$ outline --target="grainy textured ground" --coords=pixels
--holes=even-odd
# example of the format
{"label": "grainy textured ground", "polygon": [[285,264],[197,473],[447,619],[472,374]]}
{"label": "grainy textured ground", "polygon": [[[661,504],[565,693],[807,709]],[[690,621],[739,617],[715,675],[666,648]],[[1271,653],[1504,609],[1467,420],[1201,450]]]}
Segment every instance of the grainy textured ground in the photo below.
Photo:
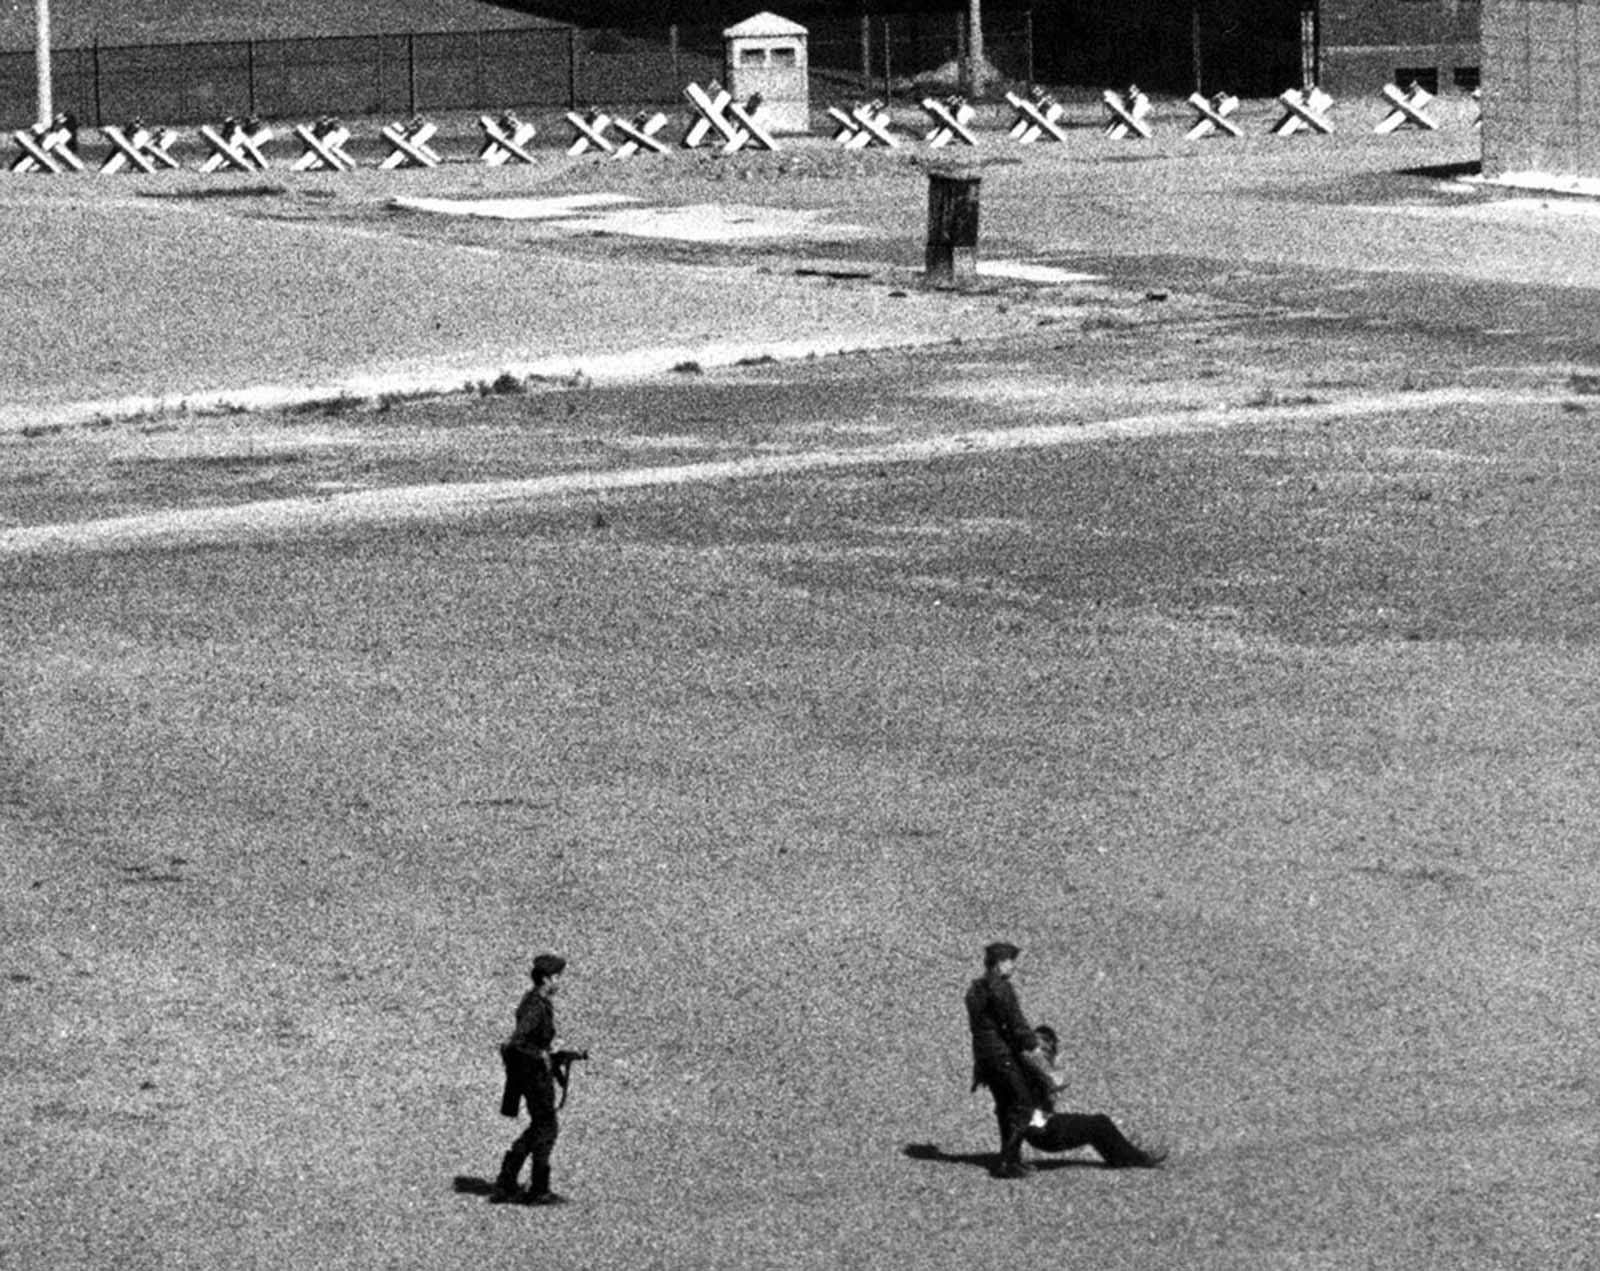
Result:
{"label": "grainy textured ground", "polygon": [[[1013,336],[942,349],[454,399],[208,419],[160,417],[6,437],[0,539],[0,807],[5,1088],[2,1264],[74,1266],[1009,1266],[1045,1258],[1108,1267],[1585,1267],[1595,1244],[1595,816],[1593,395],[1587,219],[1392,173],[1452,153],[1437,137],[1289,148],[1270,188],[1264,149],[1170,148],[1141,164],[1087,136],[1082,149],[996,170],[984,206],[997,251],[1106,271],[1103,286],[943,298],[1015,324]],[[1026,1001],[1067,1034],[1074,1098],[1174,1147],[1162,1173],[1111,1175],[1075,1159],[1017,1186],[987,1176],[990,1114],[966,1089],[959,994],[983,942],[1003,933],[1023,944]],[[571,955],[564,1031],[591,1047],[557,1153],[566,1211],[504,1211],[450,1191],[454,1174],[489,1174],[503,1145],[493,1052],[534,950]],[[826,288],[859,312],[888,300],[916,255],[892,219],[922,175],[890,166],[845,181],[745,179],[738,200],[827,207],[878,227],[868,276]],[[625,489],[628,470],[1081,422],[1085,440]],[[297,204],[297,244],[363,225],[380,257],[435,234],[504,254],[527,250],[515,232],[394,224],[370,179]],[[791,283],[805,246],[723,251],[553,240],[552,260]],[[393,490],[394,515],[219,536],[184,511]],[[440,485],[587,473],[613,481],[419,516]],[[40,550],[39,527],[161,514],[172,530],[157,546],[115,526]],[[286,233],[253,199],[194,212],[204,234]],[[562,167],[542,187],[639,189],[645,168]],[[671,199],[714,200],[731,171],[683,163]],[[429,189],[487,180],[458,167]],[[1415,224],[1410,257],[1385,232]]]}

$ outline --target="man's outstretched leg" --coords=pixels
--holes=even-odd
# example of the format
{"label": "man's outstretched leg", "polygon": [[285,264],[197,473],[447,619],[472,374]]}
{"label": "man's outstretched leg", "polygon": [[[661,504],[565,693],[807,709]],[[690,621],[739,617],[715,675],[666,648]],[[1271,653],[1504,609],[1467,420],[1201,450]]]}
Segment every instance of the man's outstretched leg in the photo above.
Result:
{"label": "man's outstretched leg", "polygon": [[1144,1149],[1127,1138],[1108,1115],[1058,1113],[1049,1117],[1043,1127],[1029,1128],[1026,1140],[1038,1150],[1049,1152],[1063,1152],[1086,1146],[1092,1147],[1110,1168],[1156,1168],[1166,1158],[1166,1151]]}

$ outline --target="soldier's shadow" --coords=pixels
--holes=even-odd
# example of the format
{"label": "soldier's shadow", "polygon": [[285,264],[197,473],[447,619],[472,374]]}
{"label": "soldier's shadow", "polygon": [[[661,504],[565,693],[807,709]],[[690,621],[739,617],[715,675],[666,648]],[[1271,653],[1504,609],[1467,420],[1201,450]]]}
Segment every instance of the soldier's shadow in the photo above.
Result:
{"label": "soldier's shadow", "polygon": [[[901,1147],[902,1155],[913,1160],[965,1165],[982,1168],[992,1173],[998,1168],[998,1153],[992,1152],[951,1153],[932,1143],[913,1143]],[[1036,1155],[1029,1158],[1029,1163],[1040,1172],[1062,1169],[1102,1167],[1102,1163],[1097,1159],[1060,1156],[1042,1159]]]}

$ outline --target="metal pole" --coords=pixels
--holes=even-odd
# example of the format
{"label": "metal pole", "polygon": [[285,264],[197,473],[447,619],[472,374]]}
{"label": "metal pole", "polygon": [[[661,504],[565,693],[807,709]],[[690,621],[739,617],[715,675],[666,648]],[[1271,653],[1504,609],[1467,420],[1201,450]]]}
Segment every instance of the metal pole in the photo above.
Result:
{"label": "metal pole", "polygon": [[54,118],[52,90],[51,51],[49,0],[37,0],[36,15],[37,121],[41,126],[47,126]]}
{"label": "metal pole", "polygon": [[887,104],[891,99],[891,54],[890,21],[886,16],[883,21],[883,99]]}
{"label": "metal pole", "polygon": [[248,110],[246,115],[253,120],[257,116],[257,111],[255,44],[254,39],[248,39],[246,43],[247,101]]}
{"label": "metal pole", "polygon": [[1314,8],[1306,7],[1301,10],[1301,38],[1302,88],[1308,91],[1317,84],[1316,31],[1316,14]]}
{"label": "metal pole", "polygon": [[984,85],[985,67],[985,57],[982,18],[981,0],[968,0],[968,36],[966,42],[968,91],[980,95]]}
{"label": "metal pole", "polygon": [[414,118],[418,111],[417,92],[417,84],[414,33],[407,33],[406,39],[407,61],[407,75],[408,115]]}
{"label": "metal pole", "polygon": [[96,127],[103,126],[100,44],[97,32],[94,42],[92,61],[94,110]]}
{"label": "metal pole", "polygon": [[567,31],[568,59],[568,110],[576,110],[578,101],[578,85],[577,48],[576,29],[569,27]]}
{"label": "metal pole", "polygon": [[1203,94],[1204,90],[1201,4],[1199,0],[1192,0],[1191,9],[1191,40],[1193,85],[1195,94]]}
{"label": "metal pole", "polygon": [[1024,11],[1025,42],[1026,58],[1026,80],[1031,90],[1036,81],[1034,29],[1034,14],[1031,8]]}
{"label": "metal pole", "polygon": [[962,14],[952,14],[955,31],[956,59],[959,88],[963,95],[972,96],[974,89],[973,65],[969,56],[969,34],[970,26],[968,17]]}
{"label": "metal pole", "polygon": [[872,76],[871,67],[871,38],[870,19],[864,11],[860,18],[860,46],[862,87],[864,92],[870,92]]}

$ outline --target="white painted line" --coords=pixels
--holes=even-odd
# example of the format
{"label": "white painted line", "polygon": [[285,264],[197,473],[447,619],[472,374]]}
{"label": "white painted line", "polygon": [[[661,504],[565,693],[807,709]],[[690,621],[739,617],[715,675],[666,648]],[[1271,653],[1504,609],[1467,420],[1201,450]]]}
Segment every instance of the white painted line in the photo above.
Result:
{"label": "white painted line", "polygon": [[523,479],[363,490],[221,507],[170,510],[78,523],[32,526],[0,531],[0,556],[166,547],[201,542],[247,541],[263,535],[316,533],[339,527],[442,521],[549,500],[652,487],[758,479],[781,475],[1058,447],[1117,438],[1188,434],[1220,430],[1239,422],[1269,418],[1313,422],[1470,405],[1556,404],[1561,398],[1547,394],[1451,389],[1360,397],[1303,406],[1264,408],[1234,406],[953,434],[844,449],[825,449],[669,466],[571,473]]}
{"label": "white painted line", "polygon": [[1600,178],[1585,177],[1538,172],[1512,172],[1489,178],[1474,176],[1459,178],[1464,182],[1485,185],[1586,196],[1600,196]]}
{"label": "white painted line", "polygon": [[980,276],[1003,278],[1043,283],[1063,284],[1097,282],[1103,280],[1101,276],[1069,271],[1053,267],[1018,261],[997,260],[978,262],[978,272]]}
{"label": "white painted line", "polygon": [[391,199],[391,205],[408,210],[437,214],[507,220],[552,220],[570,217],[593,208],[640,202],[635,197],[617,194],[598,193],[544,198],[503,198],[470,200],[435,198],[397,197]]}
{"label": "white painted line", "polygon": [[604,193],[563,197],[471,200],[397,197],[390,204],[407,210],[448,215],[537,222],[571,234],[612,234],[636,238],[715,242],[802,237],[810,239],[847,240],[863,238],[869,232],[861,226],[824,224],[827,211],[719,204],[660,207],[640,206],[639,198]]}
{"label": "white painted line", "polygon": [[656,347],[609,353],[574,353],[527,361],[504,359],[490,363],[450,364],[403,374],[360,375],[318,384],[267,384],[172,395],[142,395],[12,409],[0,403],[0,433],[186,414],[198,416],[287,409],[331,402],[370,403],[409,397],[442,396],[464,392],[507,375],[523,380],[582,380],[600,385],[656,378],[690,363],[707,370],[750,362],[785,361],[858,352],[918,348],[950,343],[949,333],[906,335],[886,329],[784,341],[715,343]]}

